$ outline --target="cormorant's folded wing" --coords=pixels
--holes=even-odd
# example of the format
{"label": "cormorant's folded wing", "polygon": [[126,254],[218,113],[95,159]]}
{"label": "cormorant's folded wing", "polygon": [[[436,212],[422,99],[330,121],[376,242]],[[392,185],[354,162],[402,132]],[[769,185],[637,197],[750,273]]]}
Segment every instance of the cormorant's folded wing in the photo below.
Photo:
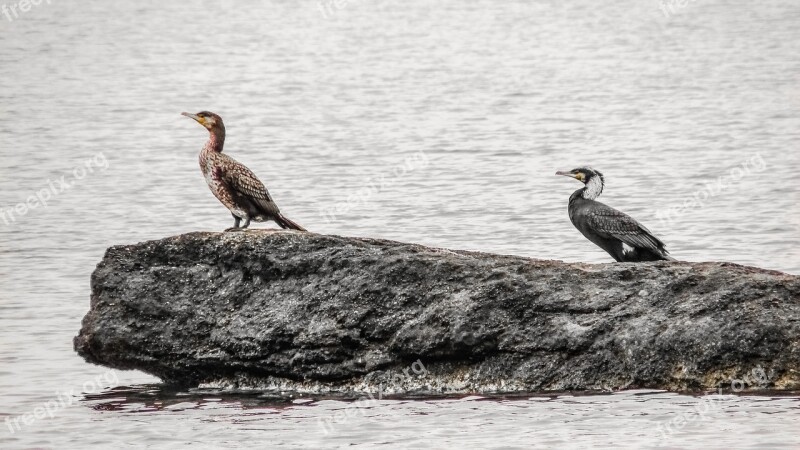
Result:
{"label": "cormorant's folded wing", "polygon": [[596,208],[589,214],[588,221],[589,225],[597,232],[602,235],[615,238],[633,247],[651,250],[659,254],[664,250],[664,244],[656,237],[644,226],[628,215],[606,205],[598,203]]}
{"label": "cormorant's folded wing", "polygon": [[231,158],[227,158],[224,164],[218,165],[215,169],[222,182],[224,182],[233,192],[236,195],[247,200],[256,205],[265,213],[271,215],[279,214],[279,209],[271,197],[265,186],[249,168]]}

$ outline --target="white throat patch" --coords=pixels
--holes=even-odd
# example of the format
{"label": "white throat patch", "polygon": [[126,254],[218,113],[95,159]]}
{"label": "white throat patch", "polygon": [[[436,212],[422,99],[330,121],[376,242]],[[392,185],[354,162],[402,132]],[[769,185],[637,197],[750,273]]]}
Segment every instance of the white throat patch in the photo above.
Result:
{"label": "white throat patch", "polygon": [[586,186],[582,196],[586,199],[593,200],[597,198],[601,193],[603,189],[603,183],[601,178],[599,175],[595,175],[587,182],[585,186]]}

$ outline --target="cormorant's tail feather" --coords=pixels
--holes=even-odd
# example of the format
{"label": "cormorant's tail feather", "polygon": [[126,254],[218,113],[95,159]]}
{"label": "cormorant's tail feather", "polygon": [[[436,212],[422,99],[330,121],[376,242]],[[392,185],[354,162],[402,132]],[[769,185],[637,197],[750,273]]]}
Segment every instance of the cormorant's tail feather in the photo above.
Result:
{"label": "cormorant's tail feather", "polygon": [[659,261],[663,260],[670,261],[678,261],[670,256],[665,248],[659,248],[655,250],[651,249],[635,248],[630,251],[623,251],[620,257],[617,257],[612,254],[617,262],[636,262]]}
{"label": "cormorant's tail feather", "polygon": [[274,220],[281,228],[286,229],[291,229],[301,231],[308,231],[300,225],[293,221],[278,213]]}

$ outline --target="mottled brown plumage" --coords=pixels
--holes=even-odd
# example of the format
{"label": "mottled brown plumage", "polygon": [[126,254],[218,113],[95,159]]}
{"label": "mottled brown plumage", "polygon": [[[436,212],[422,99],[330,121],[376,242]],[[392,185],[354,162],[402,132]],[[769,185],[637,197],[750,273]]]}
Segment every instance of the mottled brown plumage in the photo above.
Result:
{"label": "mottled brown plumage", "polygon": [[[199,160],[201,170],[211,191],[222,204],[229,209],[235,221],[231,231],[248,228],[251,220],[260,221],[273,220],[283,228],[306,231],[303,227],[282,215],[278,207],[263,184],[250,169],[222,152],[225,138],[225,128],[221,117],[213,113],[205,111],[195,114],[181,113],[186,116],[192,118],[209,130],[209,139],[201,151]],[[245,221],[240,228],[240,220]]]}

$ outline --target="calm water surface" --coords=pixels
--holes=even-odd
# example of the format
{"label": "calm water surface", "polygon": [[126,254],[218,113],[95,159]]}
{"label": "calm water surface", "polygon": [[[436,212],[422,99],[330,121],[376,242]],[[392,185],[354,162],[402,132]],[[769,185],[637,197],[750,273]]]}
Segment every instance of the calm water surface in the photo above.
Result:
{"label": "calm water surface", "polygon": [[[800,83],[800,4],[794,1],[728,2],[709,0],[690,2],[666,18],[655,1],[590,2],[512,1],[348,1],[321,8],[315,1],[242,3],[230,1],[118,2],[57,0],[0,18],[0,369],[0,448],[84,448],[117,445],[171,447],[191,442],[197,447],[340,446],[549,448],[556,446],[770,448],[800,446],[798,397],[685,396],[660,392],[628,392],[594,396],[536,396],[501,399],[384,399],[366,404],[320,399],[277,400],[204,391],[171,393],[152,386],[157,380],[142,373],[111,371],[84,363],[70,344],[88,307],[89,275],[107,247],[198,230],[222,230],[233,222],[205,186],[195,161],[206,132],[179,112],[209,109],[224,116],[228,131],[226,150],[257,172],[287,215],[316,232],[395,239],[439,246],[571,261],[608,262],[610,257],[580,236],[568,221],[565,202],[578,183],[552,174],[587,163],[606,173],[604,201],[633,215],[661,237],[676,258],[691,261],[725,260],[800,274]],[[5,420],[42,412],[47,404],[52,413],[11,431]],[[22,206],[37,191],[46,205]]]}

